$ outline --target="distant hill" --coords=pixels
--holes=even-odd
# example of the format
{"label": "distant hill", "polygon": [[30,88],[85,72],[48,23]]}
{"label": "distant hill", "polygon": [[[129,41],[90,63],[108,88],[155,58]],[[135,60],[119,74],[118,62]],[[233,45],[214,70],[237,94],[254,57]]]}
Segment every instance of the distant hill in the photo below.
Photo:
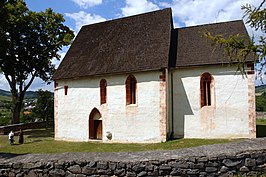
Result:
{"label": "distant hill", "polygon": [[266,92],[266,85],[260,85],[255,87],[255,92],[258,93]]}
{"label": "distant hill", "polygon": [[[37,98],[37,93],[34,91],[27,91],[25,97],[27,99],[33,99]],[[4,90],[0,89],[0,96],[10,96],[11,98],[11,92],[9,91]]]}

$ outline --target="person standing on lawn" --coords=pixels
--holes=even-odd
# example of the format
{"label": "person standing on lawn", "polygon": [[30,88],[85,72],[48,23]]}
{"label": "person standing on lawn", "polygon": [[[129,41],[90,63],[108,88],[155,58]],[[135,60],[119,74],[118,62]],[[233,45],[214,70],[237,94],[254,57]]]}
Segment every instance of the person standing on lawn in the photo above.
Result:
{"label": "person standing on lawn", "polygon": [[18,142],[20,143],[18,144],[23,144],[24,142],[24,136],[23,138],[24,133],[23,130],[20,129]]}
{"label": "person standing on lawn", "polygon": [[12,130],[11,130],[8,136],[9,138],[9,143],[12,145],[14,142],[14,134]]}

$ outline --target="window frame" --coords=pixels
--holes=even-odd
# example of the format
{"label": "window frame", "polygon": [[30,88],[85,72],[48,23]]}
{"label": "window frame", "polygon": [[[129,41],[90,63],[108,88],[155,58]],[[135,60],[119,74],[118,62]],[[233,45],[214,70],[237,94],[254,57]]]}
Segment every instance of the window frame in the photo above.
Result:
{"label": "window frame", "polygon": [[200,97],[201,102],[199,103],[201,103],[201,107],[207,106],[211,106],[212,104],[212,86],[213,78],[211,74],[207,72],[201,75],[200,82],[200,91],[201,99]]}
{"label": "window frame", "polygon": [[137,85],[137,81],[135,77],[132,74],[128,76],[125,83],[126,87],[126,105],[129,105],[136,104],[136,95]]}

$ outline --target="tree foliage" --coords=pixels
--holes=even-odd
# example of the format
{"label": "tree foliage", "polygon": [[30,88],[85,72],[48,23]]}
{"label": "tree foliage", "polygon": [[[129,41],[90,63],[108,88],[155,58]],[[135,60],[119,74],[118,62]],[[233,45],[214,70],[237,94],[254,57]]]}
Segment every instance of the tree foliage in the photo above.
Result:
{"label": "tree foliage", "polygon": [[262,35],[257,38],[252,37],[251,40],[244,37],[238,34],[236,35],[231,35],[227,37],[220,35],[213,36],[210,32],[204,32],[204,36],[211,39],[213,45],[220,46],[224,47],[224,51],[226,56],[228,56],[231,63],[238,63],[238,69],[244,74],[246,74],[244,65],[246,61],[247,57],[254,56],[254,62],[262,65],[259,69],[259,73],[262,73],[264,67],[266,63],[265,61],[266,51],[266,17],[265,0],[263,0],[258,7],[248,4],[242,6],[241,8],[244,12],[243,18],[246,19],[246,24],[248,25],[256,31],[261,31]]}
{"label": "tree foliage", "polygon": [[32,117],[39,119],[43,121],[53,121],[54,115],[54,102],[53,93],[52,93],[48,91],[38,90],[37,93],[37,101],[35,106],[32,111],[33,115]]}
{"label": "tree foliage", "polygon": [[29,10],[23,0],[0,0],[0,66],[1,70],[9,84],[12,95],[12,100],[13,104],[12,109],[12,123],[18,123],[24,97],[27,90],[30,86],[35,78],[38,77],[47,82],[50,80],[55,67],[52,63],[53,58],[59,59],[61,57],[57,52],[61,50],[63,46],[69,45],[74,36],[73,32],[68,27],[63,24],[64,20],[63,15],[53,12],[53,9],[48,9],[44,12],[34,12]]}

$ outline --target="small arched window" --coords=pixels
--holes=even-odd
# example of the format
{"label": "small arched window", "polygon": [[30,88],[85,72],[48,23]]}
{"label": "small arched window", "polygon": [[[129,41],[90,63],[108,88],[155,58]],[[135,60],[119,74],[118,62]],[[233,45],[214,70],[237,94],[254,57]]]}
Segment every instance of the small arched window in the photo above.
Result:
{"label": "small arched window", "polygon": [[212,101],[211,100],[211,90],[212,78],[211,74],[207,73],[205,73],[201,75],[200,85],[201,97],[201,107],[206,106],[211,106]]}
{"label": "small arched window", "polygon": [[101,79],[100,84],[100,103],[102,104],[106,103],[107,89],[107,81],[105,79]]}
{"label": "small arched window", "polygon": [[66,96],[68,93],[68,86],[66,84],[64,87],[64,92]]}
{"label": "small arched window", "polygon": [[132,104],[136,104],[136,85],[137,81],[135,77],[133,75],[129,75],[127,78],[125,85],[126,85],[126,103],[127,105]]}

